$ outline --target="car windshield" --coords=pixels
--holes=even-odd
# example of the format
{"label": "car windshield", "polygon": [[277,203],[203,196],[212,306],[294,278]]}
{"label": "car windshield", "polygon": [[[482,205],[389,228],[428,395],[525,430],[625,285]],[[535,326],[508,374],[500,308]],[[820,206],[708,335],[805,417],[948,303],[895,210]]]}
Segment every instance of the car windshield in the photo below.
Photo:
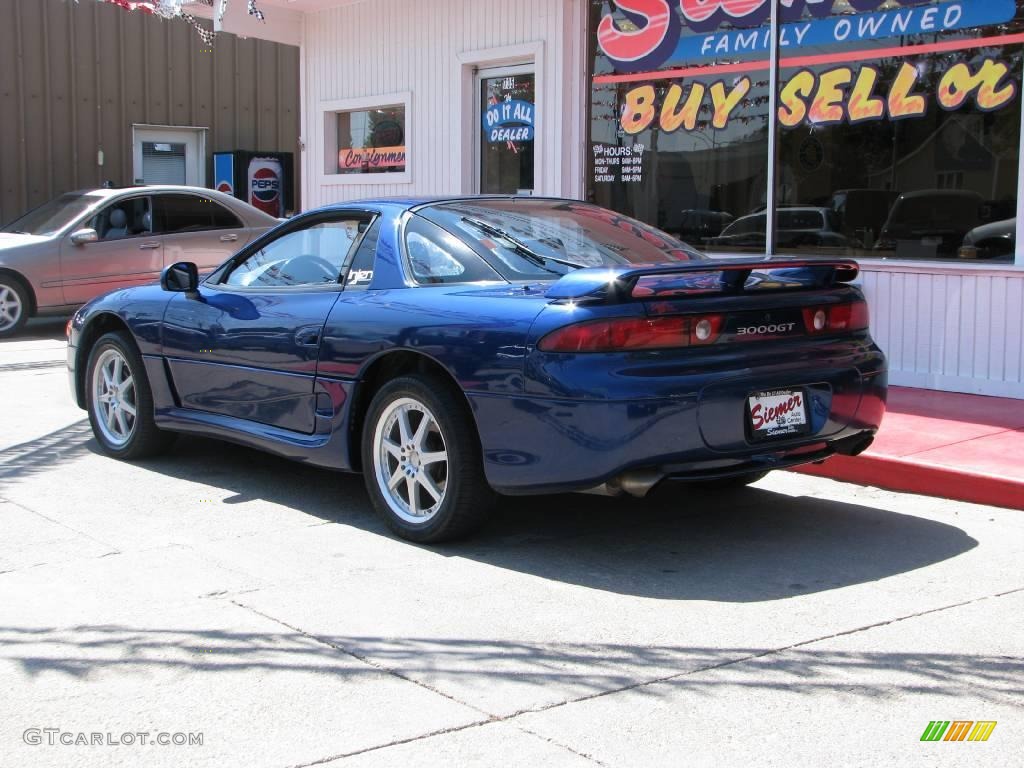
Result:
{"label": "car windshield", "polygon": [[510,280],[530,280],[553,279],[579,268],[624,265],[645,265],[705,259],[698,251],[662,232],[638,221],[586,203],[515,198],[458,201],[430,206],[419,211],[420,215],[464,241],[501,275]]}
{"label": "car windshield", "polygon": [[81,215],[100,202],[102,198],[79,193],[66,193],[34,209],[3,228],[2,232],[45,236],[57,233]]}

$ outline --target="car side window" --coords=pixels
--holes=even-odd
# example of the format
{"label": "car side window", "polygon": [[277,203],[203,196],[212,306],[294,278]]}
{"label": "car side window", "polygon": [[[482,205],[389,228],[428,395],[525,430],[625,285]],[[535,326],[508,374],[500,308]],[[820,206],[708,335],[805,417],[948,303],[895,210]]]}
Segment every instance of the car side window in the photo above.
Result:
{"label": "car side window", "polygon": [[95,229],[101,242],[151,234],[153,230],[152,213],[148,196],[119,200],[105,207],[92,218],[87,226]]}
{"label": "car side window", "polygon": [[160,234],[172,234],[226,228],[238,228],[243,225],[234,214],[212,199],[200,196],[181,194],[156,195],[154,207],[157,230]]}
{"label": "car side window", "polygon": [[299,230],[294,230],[284,234],[255,251],[233,268],[222,282],[226,285],[257,288],[325,285],[338,283],[342,267],[351,249],[359,239],[361,220],[353,218],[319,223]]}
{"label": "car side window", "polygon": [[371,282],[373,277],[377,245],[380,227],[379,217],[370,227],[362,238],[348,267],[345,277],[345,284],[346,290],[365,290]]}
{"label": "car side window", "polygon": [[459,283],[501,279],[497,272],[492,268],[464,242],[444,229],[418,216],[413,216],[406,225],[405,242],[409,265],[417,282],[427,284]]}

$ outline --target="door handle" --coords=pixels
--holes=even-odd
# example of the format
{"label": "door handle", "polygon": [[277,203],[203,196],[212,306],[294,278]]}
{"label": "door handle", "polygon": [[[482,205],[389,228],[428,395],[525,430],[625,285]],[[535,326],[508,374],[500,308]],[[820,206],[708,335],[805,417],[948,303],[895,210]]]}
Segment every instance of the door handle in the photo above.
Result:
{"label": "door handle", "polygon": [[299,329],[295,335],[295,341],[300,346],[310,346],[314,347],[319,345],[320,339],[320,331],[318,328],[308,329]]}
{"label": "door handle", "polygon": [[227,234],[220,236],[220,242],[232,242],[237,241],[239,235],[235,234]]}
{"label": "door handle", "polygon": [[155,249],[161,246],[161,242],[146,242],[139,245],[139,249]]}

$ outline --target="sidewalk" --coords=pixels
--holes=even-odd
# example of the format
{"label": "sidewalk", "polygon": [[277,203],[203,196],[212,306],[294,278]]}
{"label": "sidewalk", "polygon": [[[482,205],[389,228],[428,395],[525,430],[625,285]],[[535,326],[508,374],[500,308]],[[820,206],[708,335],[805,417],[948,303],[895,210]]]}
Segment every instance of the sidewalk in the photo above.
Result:
{"label": "sidewalk", "polygon": [[807,474],[895,490],[1024,510],[1024,401],[891,386],[886,416],[876,440],[869,450],[857,457],[836,456],[821,465],[809,465],[796,470]]}

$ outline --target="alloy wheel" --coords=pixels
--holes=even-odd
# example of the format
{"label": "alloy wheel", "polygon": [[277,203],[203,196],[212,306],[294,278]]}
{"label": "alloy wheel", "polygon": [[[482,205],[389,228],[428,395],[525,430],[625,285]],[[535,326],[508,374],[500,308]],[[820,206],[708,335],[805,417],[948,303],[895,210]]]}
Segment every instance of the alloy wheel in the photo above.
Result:
{"label": "alloy wheel", "polygon": [[425,523],[437,513],[445,499],[448,482],[448,452],[438,421],[428,407],[414,398],[404,397],[394,401],[387,406],[378,419],[374,435],[373,450],[375,477],[384,498],[391,510],[404,521],[416,524]]}
{"label": "alloy wheel", "polygon": [[8,330],[16,326],[21,319],[24,308],[21,298],[17,292],[9,285],[0,284],[0,332]]}
{"label": "alloy wheel", "polygon": [[137,420],[138,408],[137,394],[134,377],[128,363],[119,350],[112,348],[108,348],[102,352],[93,369],[93,405],[97,425],[105,438],[113,446],[120,447],[126,444],[134,433]]}

